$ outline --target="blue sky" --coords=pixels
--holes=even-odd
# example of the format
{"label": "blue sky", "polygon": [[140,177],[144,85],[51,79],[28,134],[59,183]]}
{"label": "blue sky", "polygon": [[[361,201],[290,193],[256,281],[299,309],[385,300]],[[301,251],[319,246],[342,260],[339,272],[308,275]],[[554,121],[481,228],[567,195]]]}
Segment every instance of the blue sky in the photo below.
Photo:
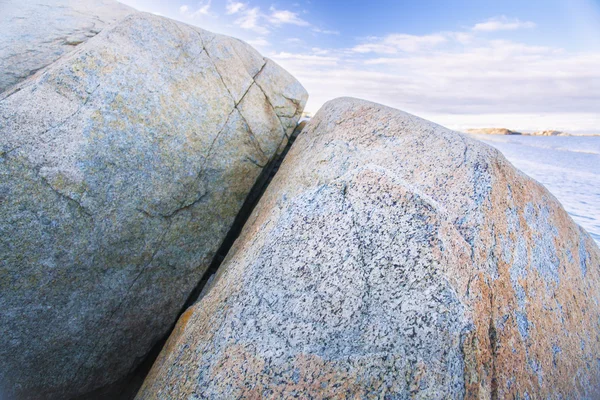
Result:
{"label": "blue sky", "polygon": [[557,129],[579,133],[600,131],[600,0],[498,0],[478,1],[456,0],[386,1],[372,2],[349,0],[343,2],[323,1],[206,0],[202,1],[123,0],[128,4],[140,10],[156,13],[213,31],[241,38],[280,64],[300,80],[310,93],[307,111],[315,112],[326,100],[341,96],[360,97],[408,111],[456,129],[476,127],[499,126],[522,130]]}

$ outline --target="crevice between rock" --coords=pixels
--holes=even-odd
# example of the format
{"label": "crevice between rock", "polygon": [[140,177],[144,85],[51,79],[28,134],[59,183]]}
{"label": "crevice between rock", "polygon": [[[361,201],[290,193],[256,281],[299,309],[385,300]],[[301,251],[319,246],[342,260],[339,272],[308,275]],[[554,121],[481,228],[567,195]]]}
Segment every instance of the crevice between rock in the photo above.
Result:
{"label": "crevice between rock", "polygon": [[498,386],[497,369],[496,362],[498,346],[498,339],[496,327],[494,321],[494,297],[492,292],[490,292],[490,317],[488,331],[489,340],[490,344],[491,362],[491,379],[490,383],[491,387],[490,392],[491,400],[498,400]]}
{"label": "crevice between rock", "polygon": [[233,244],[240,234],[245,224],[278,170],[294,142],[307,123],[303,121],[297,125],[282,152],[265,166],[245,200],[234,221],[208,268],[184,304],[173,324],[165,335],[151,349],[143,358],[142,362],[124,378],[110,385],[95,390],[82,396],[76,397],[71,400],[100,400],[104,399],[129,400],[135,397],[144,380],[173,330],[177,321],[184,312],[197,301],[214,277]]}
{"label": "crevice between rock", "polygon": [[247,196],[229,231],[215,255],[209,267],[196,287],[189,296],[184,306],[181,311],[180,315],[197,301],[206,286],[215,274],[241,232],[248,219],[275,175],[298,135],[300,134],[306,123],[302,121],[295,129],[292,135],[281,154],[266,165],[257,179],[253,187]]}

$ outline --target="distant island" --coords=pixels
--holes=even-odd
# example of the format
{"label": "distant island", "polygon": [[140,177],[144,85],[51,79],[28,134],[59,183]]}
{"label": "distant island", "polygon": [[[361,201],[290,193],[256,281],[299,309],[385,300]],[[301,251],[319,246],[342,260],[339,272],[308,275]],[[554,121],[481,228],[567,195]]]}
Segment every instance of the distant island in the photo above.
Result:
{"label": "distant island", "polygon": [[573,135],[561,131],[551,130],[546,130],[529,133],[515,131],[504,128],[480,128],[476,129],[469,129],[465,130],[466,133],[475,134],[503,135],[513,135],[536,136],[573,136]]}

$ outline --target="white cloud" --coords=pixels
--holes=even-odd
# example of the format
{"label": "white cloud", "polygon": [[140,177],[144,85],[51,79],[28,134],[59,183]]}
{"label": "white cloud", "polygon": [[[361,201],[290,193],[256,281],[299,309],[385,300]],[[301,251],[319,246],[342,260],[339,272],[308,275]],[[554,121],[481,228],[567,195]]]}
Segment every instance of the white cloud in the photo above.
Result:
{"label": "white cloud", "polygon": [[391,34],[383,38],[370,38],[369,42],[355,46],[352,50],[357,53],[372,53],[395,54],[400,51],[405,52],[415,52],[424,49],[431,48],[446,42],[448,39],[441,34],[436,34],[420,36],[405,34]]}
{"label": "white cloud", "polygon": [[269,47],[271,44],[263,37],[258,37],[258,38],[246,41],[251,45],[257,47]]}
{"label": "white cloud", "polygon": [[236,14],[246,8],[246,3],[228,1],[227,5],[226,6],[226,14],[230,15],[235,14]]}
{"label": "white cloud", "polygon": [[286,52],[279,52],[281,53],[272,54],[271,57],[278,62],[282,61],[289,65],[293,65],[296,67],[294,69],[298,68],[321,66],[335,66],[338,64],[339,58],[334,56],[324,56],[312,54],[297,54]]}
{"label": "white cloud", "polygon": [[201,15],[208,15],[210,10],[211,2],[209,1],[204,5],[200,7],[197,11],[192,14],[192,18],[193,17]]}
{"label": "white cloud", "polygon": [[324,30],[316,27],[312,29],[314,32],[319,33],[330,35],[339,35],[340,33],[339,31],[333,30]]}
{"label": "white cloud", "polygon": [[473,34],[469,33],[461,32],[447,32],[446,34],[449,39],[457,42],[464,45],[472,43],[475,38],[474,38]]}
{"label": "white cloud", "polygon": [[197,18],[197,17],[210,15],[211,0],[210,2],[210,0],[205,3],[204,3],[195,11],[191,11],[189,6],[187,5],[182,5],[179,9],[180,14],[187,18]]}
{"label": "white cloud", "polygon": [[269,34],[271,28],[283,25],[310,26],[310,23],[300,18],[298,14],[288,10],[278,10],[272,7],[270,9],[270,14],[265,14],[261,12],[260,7],[248,8],[246,4],[242,3],[228,3],[227,8],[228,14],[238,14],[241,16],[233,22],[234,24],[244,29],[253,31],[263,36]]}
{"label": "white cloud", "polygon": [[242,16],[233,23],[244,29],[250,30],[255,32],[261,35],[265,35],[269,33],[269,29],[268,29],[260,23],[261,15],[259,6],[254,8],[250,9],[244,11]]}
{"label": "white cloud", "polygon": [[322,49],[317,47],[313,47],[311,50],[313,54],[318,55],[326,55],[330,53],[330,50],[326,49]]}
{"label": "white cloud", "polygon": [[479,23],[475,24],[472,28],[473,31],[487,32],[500,31],[512,30],[525,29],[533,29],[536,25],[535,23],[528,21],[522,21],[518,19],[510,19],[505,16],[500,16],[498,17],[491,18],[486,21]]}
{"label": "white cloud", "polygon": [[300,26],[309,26],[310,23],[300,18],[297,13],[287,10],[278,10],[273,7],[270,9],[271,13],[268,18],[271,23],[275,25],[290,24]]}
{"label": "white cloud", "polygon": [[[307,111],[314,112],[326,101],[339,96],[351,96],[363,98],[425,116],[434,116],[441,122],[450,120],[439,116],[455,115],[453,124],[464,116],[464,121],[475,121],[471,116],[483,114],[512,115],[513,121],[524,120],[513,116],[539,114],[549,115],[561,113],[567,121],[566,115],[596,115],[600,100],[600,52],[572,53],[559,48],[535,46],[504,40],[487,40],[474,37],[468,46],[456,45],[459,39],[446,35],[447,40],[426,51],[409,53],[380,54],[375,58],[364,59],[364,54],[343,50],[316,48],[307,54],[277,53],[270,56],[300,80],[310,94]],[[581,119],[572,117],[570,131],[587,130]],[[520,125],[511,125],[507,119],[507,127],[523,129]]]}

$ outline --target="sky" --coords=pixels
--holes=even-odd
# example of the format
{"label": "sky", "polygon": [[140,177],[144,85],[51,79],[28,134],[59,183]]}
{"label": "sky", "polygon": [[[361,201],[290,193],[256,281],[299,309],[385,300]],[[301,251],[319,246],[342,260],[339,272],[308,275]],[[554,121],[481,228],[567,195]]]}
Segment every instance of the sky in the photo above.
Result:
{"label": "sky", "polygon": [[600,0],[510,0],[330,1],[202,0],[121,0],[139,10],[151,12],[244,40],[289,71],[304,85],[310,96],[306,111],[314,113],[327,101],[340,96],[351,96],[373,101],[412,113],[454,129],[497,127],[526,131],[553,129],[576,133],[600,133]]}

